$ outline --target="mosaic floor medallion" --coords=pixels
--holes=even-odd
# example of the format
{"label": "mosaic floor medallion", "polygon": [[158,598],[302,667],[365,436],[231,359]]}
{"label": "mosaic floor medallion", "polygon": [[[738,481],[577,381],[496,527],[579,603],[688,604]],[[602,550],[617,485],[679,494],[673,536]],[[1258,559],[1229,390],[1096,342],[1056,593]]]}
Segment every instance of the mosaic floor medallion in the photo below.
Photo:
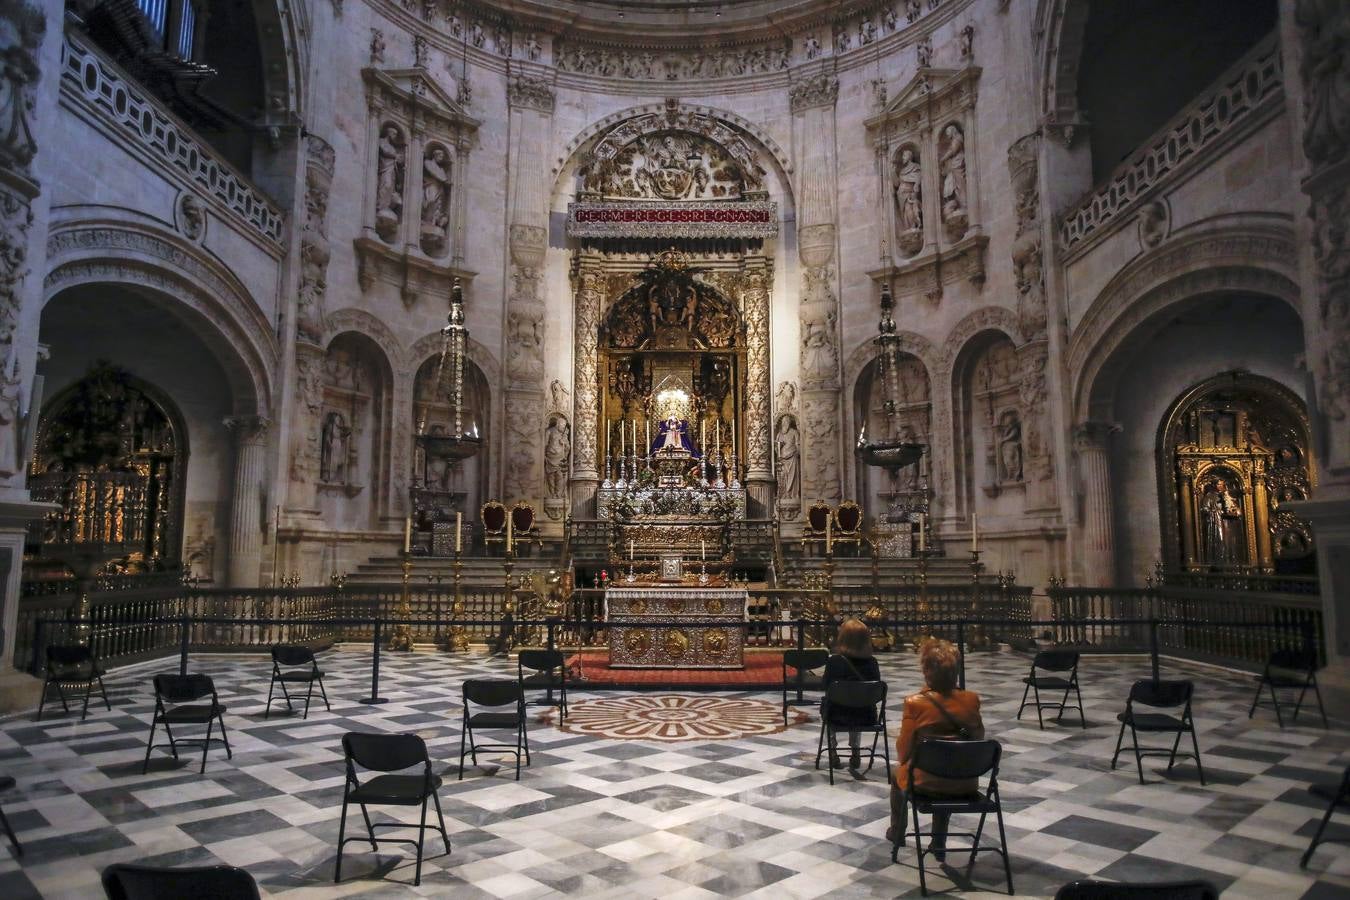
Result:
{"label": "mosaic floor medallion", "polygon": [[[549,712],[547,719],[564,732],[620,739],[669,741],[738,739],[744,737],[779,733],[784,730],[781,705],[754,699],[730,698],[701,695],[644,694],[632,696],[592,699],[570,703],[568,717],[559,723],[555,709]],[[797,724],[806,720],[806,713],[789,708],[789,724]]]}

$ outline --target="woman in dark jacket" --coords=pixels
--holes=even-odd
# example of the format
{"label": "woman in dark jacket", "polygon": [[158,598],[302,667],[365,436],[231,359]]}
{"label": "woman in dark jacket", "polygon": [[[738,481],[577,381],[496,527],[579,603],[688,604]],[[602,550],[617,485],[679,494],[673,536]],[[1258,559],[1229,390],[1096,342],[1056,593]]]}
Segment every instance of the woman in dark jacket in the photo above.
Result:
{"label": "woman in dark jacket", "polygon": [[[879,666],[874,658],[868,627],[860,619],[852,618],[842,623],[838,632],[834,654],[830,656],[824,670],[823,681],[826,691],[831,683],[838,681],[880,681]],[[875,722],[873,708],[834,707],[832,717],[836,724],[870,726]],[[849,730],[850,761],[849,768],[856,771],[860,766],[860,730]],[[833,732],[829,750],[832,767],[843,768],[836,751]],[[822,699],[822,713],[826,702]]]}

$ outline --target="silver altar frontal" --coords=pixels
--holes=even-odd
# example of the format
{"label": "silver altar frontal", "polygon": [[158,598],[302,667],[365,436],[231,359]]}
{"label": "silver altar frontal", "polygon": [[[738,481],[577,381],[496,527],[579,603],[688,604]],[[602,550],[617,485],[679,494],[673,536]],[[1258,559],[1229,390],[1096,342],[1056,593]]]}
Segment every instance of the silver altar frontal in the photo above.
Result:
{"label": "silver altar frontal", "polygon": [[[746,619],[748,592],[743,589],[689,585],[685,586],[623,586],[610,588],[605,595],[611,668],[743,669],[744,630],[742,624]],[[686,626],[677,623],[681,620],[699,623]]]}

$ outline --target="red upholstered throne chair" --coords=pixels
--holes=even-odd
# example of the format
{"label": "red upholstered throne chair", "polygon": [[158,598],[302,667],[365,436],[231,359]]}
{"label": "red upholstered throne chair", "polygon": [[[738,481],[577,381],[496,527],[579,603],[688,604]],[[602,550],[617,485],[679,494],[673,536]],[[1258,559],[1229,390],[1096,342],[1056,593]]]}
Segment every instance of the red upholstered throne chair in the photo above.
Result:
{"label": "red upholstered throne chair", "polygon": [[801,540],[804,554],[808,548],[819,547],[823,552],[826,541],[826,533],[831,521],[832,514],[829,505],[822,501],[817,500],[808,507],[806,521]]}
{"label": "red upholstered throne chair", "polygon": [[861,509],[854,501],[844,500],[834,512],[835,530],[832,536],[833,542],[837,545],[842,544],[851,545],[856,555],[861,545],[862,537],[863,514]]}
{"label": "red upholstered throne chair", "polygon": [[485,550],[490,553],[492,544],[505,545],[505,534],[507,518],[507,509],[500,501],[490,500],[482,504],[480,511],[480,519],[483,531],[483,537]]}
{"label": "red upholstered throne chair", "polygon": [[[542,546],[539,529],[536,523],[536,516],[532,505],[524,501],[518,501],[511,511],[511,517],[513,540],[519,544],[534,542],[537,547]],[[518,546],[515,549],[518,555],[522,547]]]}

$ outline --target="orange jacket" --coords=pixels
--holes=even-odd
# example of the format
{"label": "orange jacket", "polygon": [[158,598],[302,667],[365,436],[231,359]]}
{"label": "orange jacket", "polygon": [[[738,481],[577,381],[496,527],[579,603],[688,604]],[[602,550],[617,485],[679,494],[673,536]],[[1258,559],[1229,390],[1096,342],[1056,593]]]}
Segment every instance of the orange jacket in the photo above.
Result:
{"label": "orange jacket", "polygon": [[[901,726],[897,741],[896,786],[903,790],[909,788],[910,766],[917,743],[924,737],[956,737],[957,729],[933,702],[940,703],[950,716],[966,727],[971,739],[984,739],[984,729],[980,712],[980,697],[973,692],[954,688],[950,693],[943,695],[933,691],[924,691],[905,698]],[[969,793],[977,789],[976,780],[958,780],[935,777],[920,770],[915,773],[915,787],[926,793],[953,795]]]}

